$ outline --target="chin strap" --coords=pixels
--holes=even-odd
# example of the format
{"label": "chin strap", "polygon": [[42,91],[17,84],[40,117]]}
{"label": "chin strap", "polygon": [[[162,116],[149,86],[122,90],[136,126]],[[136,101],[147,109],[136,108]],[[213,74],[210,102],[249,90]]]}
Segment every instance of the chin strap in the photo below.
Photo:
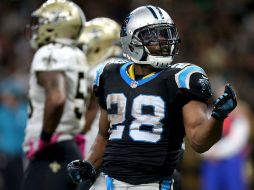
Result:
{"label": "chin strap", "polygon": [[148,55],[147,58],[147,62],[149,62],[151,66],[155,67],[156,68],[164,69],[169,67],[173,60],[173,57],[171,56],[164,57],[162,56],[156,56]]}
{"label": "chin strap", "polygon": [[163,69],[168,68],[172,62],[173,60],[173,56],[169,56],[165,57],[161,56],[155,56],[149,55],[148,54],[147,59],[146,61],[142,61],[134,59],[135,58],[128,56],[130,55],[124,54],[123,55],[123,56],[137,64],[141,64],[150,65],[154,67],[154,68]]}

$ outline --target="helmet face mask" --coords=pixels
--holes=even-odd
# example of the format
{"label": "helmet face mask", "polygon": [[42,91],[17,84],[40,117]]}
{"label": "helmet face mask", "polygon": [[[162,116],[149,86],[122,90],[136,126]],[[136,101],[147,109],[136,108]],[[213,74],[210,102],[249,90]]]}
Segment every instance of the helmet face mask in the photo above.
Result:
{"label": "helmet face mask", "polygon": [[134,34],[134,38],[136,35],[140,42],[141,40],[142,46],[146,47],[146,50],[148,50],[148,54],[155,56],[173,56],[176,54],[178,45],[178,36],[174,26],[164,25],[160,26],[149,26],[142,29],[137,32],[135,32],[139,34]]}
{"label": "helmet face mask", "polygon": [[125,20],[122,26],[121,31],[121,41],[123,49],[123,54],[128,58],[138,64],[149,64],[156,68],[164,68],[168,67],[173,60],[178,51],[178,46],[180,42],[177,31],[173,21],[169,15],[162,9],[158,7],[150,6],[143,6],[138,8],[131,12]]}
{"label": "helmet face mask", "polygon": [[59,42],[63,39],[65,39],[65,42],[70,41],[77,39],[84,24],[86,20],[82,10],[74,3],[70,1],[64,0],[50,0],[52,1],[47,1],[41,5],[41,7],[34,11],[31,16],[30,29],[31,36],[30,43],[32,47],[36,49],[42,46],[51,42]]}

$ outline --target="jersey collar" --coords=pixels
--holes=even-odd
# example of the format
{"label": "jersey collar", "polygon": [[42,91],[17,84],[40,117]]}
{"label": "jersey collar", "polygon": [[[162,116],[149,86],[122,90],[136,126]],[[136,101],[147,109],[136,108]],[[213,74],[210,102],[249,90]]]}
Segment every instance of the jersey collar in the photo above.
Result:
{"label": "jersey collar", "polygon": [[128,67],[133,64],[134,64],[133,62],[129,62],[125,64],[121,67],[120,72],[120,74],[122,78],[131,88],[135,88],[144,84],[150,81],[156,77],[157,77],[157,76],[161,71],[158,72],[153,74],[150,74],[143,78],[139,80],[135,80],[134,78],[134,74],[129,74],[132,76],[129,76],[127,70],[128,72]]}

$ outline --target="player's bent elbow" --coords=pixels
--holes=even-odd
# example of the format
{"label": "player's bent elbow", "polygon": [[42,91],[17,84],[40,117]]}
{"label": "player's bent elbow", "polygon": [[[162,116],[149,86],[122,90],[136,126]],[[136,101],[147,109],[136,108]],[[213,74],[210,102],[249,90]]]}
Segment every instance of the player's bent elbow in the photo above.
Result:
{"label": "player's bent elbow", "polygon": [[201,153],[203,153],[207,151],[212,147],[208,145],[202,145],[198,144],[191,142],[193,143],[190,143],[191,146],[194,151],[200,154]]}

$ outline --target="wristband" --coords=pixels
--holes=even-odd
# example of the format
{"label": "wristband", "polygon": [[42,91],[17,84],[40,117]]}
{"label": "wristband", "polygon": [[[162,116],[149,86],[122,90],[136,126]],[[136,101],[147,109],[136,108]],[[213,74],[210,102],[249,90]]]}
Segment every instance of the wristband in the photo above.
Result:
{"label": "wristband", "polygon": [[96,179],[96,172],[95,168],[91,163],[87,161],[82,161],[87,164],[87,172],[88,170],[90,174],[89,177],[92,183],[94,183]]}
{"label": "wristband", "polygon": [[54,133],[49,133],[44,130],[43,129],[40,136],[41,140],[43,140],[45,142],[49,142],[50,141],[53,134]]}

